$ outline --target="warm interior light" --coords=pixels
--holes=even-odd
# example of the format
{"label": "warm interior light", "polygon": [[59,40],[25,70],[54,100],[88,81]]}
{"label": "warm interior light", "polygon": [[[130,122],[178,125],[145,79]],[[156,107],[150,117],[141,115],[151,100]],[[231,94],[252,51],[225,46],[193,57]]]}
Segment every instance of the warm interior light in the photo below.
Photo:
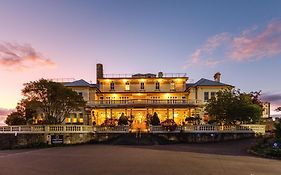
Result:
{"label": "warm interior light", "polygon": [[113,95],[111,96],[116,98],[118,95],[116,94],[111,94]]}
{"label": "warm interior light", "polygon": [[182,83],[182,79],[178,78],[175,80],[180,83],[181,81]]}
{"label": "warm interior light", "polygon": [[170,95],[169,93],[165,93],[164,97],[167,99]]}
{"label": "warm interior light", "polygon": [[127,79],[125,79],[121,80],[125,83],[127,82]]}

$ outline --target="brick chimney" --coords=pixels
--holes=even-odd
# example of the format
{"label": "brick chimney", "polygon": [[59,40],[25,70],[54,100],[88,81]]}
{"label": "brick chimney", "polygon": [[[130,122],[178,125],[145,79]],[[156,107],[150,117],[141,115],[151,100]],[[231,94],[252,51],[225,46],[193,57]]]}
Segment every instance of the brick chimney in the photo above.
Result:
{"label": "brick chimney", "polygon": [[96,65],[96,78],[97,84],[99,84],[98,79],[103,78],[103,65],[99,63]]}
{"label": "brick chimney", "polygon": [[221,73],[219,72],[218,72],[214,74],[214,79],[215,81],[220,82],[221,77]]}

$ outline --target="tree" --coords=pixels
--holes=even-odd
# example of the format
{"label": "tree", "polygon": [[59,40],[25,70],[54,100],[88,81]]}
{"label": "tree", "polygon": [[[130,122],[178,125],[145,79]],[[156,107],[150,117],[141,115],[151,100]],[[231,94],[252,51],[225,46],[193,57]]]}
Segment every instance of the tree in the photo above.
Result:
{"label": "tree", "polygon": [[26,124],[26,120],[22,114],[18,112],[12,112],[12,113],[8,115],[5,121],[6,124],[9,125],[24,125]]}
{"label": "tree", "polygon": [[156,125],[160,125],[160,121],[157,113],[155,111],[154,113],[151,120],[151,124],[155,126]]}
{"label": "tree", "polygon": [[206,106],[206,110],[210,116],[214,117],[217,121],[225,123],[232,123],[236,121],[250,122],[254,123],[258,121],[259,120],[262,113],[262,109],[260,100],[259,99],[259,92],[252,92],[248,94],[246,93],[241,93],[240,90],[234,90],[232,91],[227,90],[223,91],[219,91],[217,94],[216,98],[214,98],[210,99]]}
{"label": "tree", "polygon": [[232,92],[230,91],[224,90],[226,91],[221,91],[217,92],[216,97],[217,98],[211,98],[208,102],[206,106],[206,110],[210,116],[214,117],[217,121],[222,122],[229,122],[230,120],[229,116],[232,108],[234,112],[235,111],[234,109],[233,102],[235,99]]}
{"label": "tree", "polygon": [[118,121],[118,125],[128,125],[128,118],[123,114],[125,113],[122,113]]}
{"label": "tree", "polygon": [[76,111],[85,106],[86,102],[84,101],[82,96],[81,96],[76,92],[64,86],[60,83],[53,82],[45,79],[40,79],[40,80],[27,83],[22,91],[24,97],[18,105],[16,110],[23,115],[26,119],[26,121],[30,121],[33,117],[41,113],[43,118],[43,123],[48,124],[60,124],[64,121],[66,116],[68,116],[70,112]]}
{"label": "tree", "polygon": [[277,123],[275,123],[275,137],[280,140],[281,140],[281,122],[280,121]]}

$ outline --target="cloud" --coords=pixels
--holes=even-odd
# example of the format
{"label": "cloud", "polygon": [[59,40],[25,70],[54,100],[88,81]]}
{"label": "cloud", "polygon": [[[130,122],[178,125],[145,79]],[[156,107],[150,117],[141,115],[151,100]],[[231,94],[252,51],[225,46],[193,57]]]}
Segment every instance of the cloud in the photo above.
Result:
{"label": "cloud", "polygon": [[13,71],[20,71],[34,68],[35,67],[42,67],[42,66],[50,68],[55,66],[55,63],[51,60],[47,58],[39,52],[34,49],[31,45],[27,44],[23,44],[7,42],[0,42],[0,66],[5,68],[6,70]]}
{"label": "cloud", "polygon": [[264,28],[260,28],[260,29],[256,26],[254,26],[241,32],[240,34],[236,35],[225,32],[209,37],[201,47],[197,49],[191,54],[186,62],[185,67],[197,65],[214,66],[223,62],[228,61],[240,61],[255,60],[273,57],[281,53],[281,19],[277,20],[273,20],[267,24]]}
{"label": "cloud", "polygon": [[12,109],[0,108],[0,115],[7,115],[14,111],[14,109]]}
{"label": "cloud", "polygon": [[274,111],[277,107],[281,107],[281,92],[276,92],[278,93],[263,93],[261,97],[262,102],[263,101],[266,101],[271,103],[271,111],[274,113],[276,113],[276,111]]}
{"label": "cloud", "polygon": [[264,94],[262,97],[263,100],[272,102],[276,102],[280,101],[281,103],[281,93],[279,94]]}
{"label": "cloud", "polygon": [[208,38],[207,40],[203,46],[195,51],[195,52],[191,54],[190,59],[188,59],[185,65],[186,68],[195,64],[202,64],[210,66],[214,66],[218,64],[221,61],[219,60],[207,58],[210,57],[213,53],[217,48],[218,48],[224,43],[225,43],[231,38],[229,34],[227,33],[221,33]]}
{"label": "cloud", "polygon": [[230,52],[229,53],[229,57],[235,60],[241,61],[242,60],[257,59],[271,57],[281,53],[281,21],[275,20],[276,21],[271,21],[266,27],[264,30],[260,31],[253,30],[247,31],[242,32],[242,34],[238,36],[233,38],[232,43],[232,48]]}
{"label": "cloud", "polygon": [[16,110],[12,109],[0,108],[0,126],[5,124],[5,122],[7,115]]}

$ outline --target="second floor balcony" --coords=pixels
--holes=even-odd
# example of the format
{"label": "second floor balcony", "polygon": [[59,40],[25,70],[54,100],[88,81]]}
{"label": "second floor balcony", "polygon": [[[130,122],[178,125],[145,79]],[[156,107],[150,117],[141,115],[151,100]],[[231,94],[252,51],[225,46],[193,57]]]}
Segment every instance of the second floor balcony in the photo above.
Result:
{"label": "second floor balcony", "polygon": [[198,100],[194,100],[178,99],[129,99],[127,100],[96,100],[88,103],[89,106],[92,107],[117,107],[131,107],[129,106],[136,107],[158,107],[158,106],[162,107],[166,106],[167,107],[171,106],[172,107],[180,107],[197,106],[202,104],[202,101]]}

